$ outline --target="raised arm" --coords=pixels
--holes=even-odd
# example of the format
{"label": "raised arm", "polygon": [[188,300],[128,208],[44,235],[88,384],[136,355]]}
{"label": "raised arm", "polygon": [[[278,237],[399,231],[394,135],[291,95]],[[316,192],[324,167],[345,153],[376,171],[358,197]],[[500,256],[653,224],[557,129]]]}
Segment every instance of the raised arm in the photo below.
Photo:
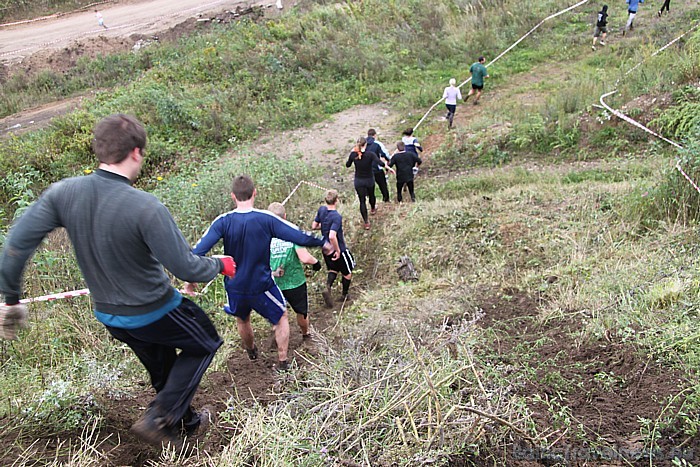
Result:
{"label": "raised arm", "polygon": [[358,154],[354,151],[353,150],[350,154],[348,159],[346,163],[346,167],[349,168],[355,160],[357,158]]}
{"label": "raised arm", "polygon": [[304,264],[315,266],[317,264],[319,264],[319,270],[320,268],[320,264],[318,260],[314,256],[309,253],[307,249],[302,247],[298,247],[295,251],[300,261]]}
{"label": "raised arm", "polygon": [[49,188],[44,196],[40,197],[19,219],[11,229],[0,258],[0,291],[4,294],[6,303],[11,305],[19,302],[22,290],[22,277],[27,262],[46,235],[55,228],[59,227],[60,223],[54,210],[51,205]]}

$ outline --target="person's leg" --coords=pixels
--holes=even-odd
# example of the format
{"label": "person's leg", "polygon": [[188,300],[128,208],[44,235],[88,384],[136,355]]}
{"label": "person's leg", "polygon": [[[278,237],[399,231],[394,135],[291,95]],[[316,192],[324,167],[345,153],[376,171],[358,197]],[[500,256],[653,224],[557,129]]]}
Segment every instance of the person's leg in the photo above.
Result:
{"label": "person's leg", "polygon": [[474,88],[471,88],[468,93],[466,97],[465,95],[464,102],[466,102],[474,93]]}
{"label": "person's leg", "polygon": [[601,42],[600,40],[601,45],[605,45],[605,42],[607,34],[606,32],[602,32]]}
{"label": "person's leg", "polygon": [[304,337],[309,335],[309,329],[310,321],[308,315],[305,316],[301,314],[296,314],[297,323],[299,327],[301,332]]}
{"label": "person's leg", "polygon": [[402,202],[402,194],[403,182],[396,181],[397,195],[397,202]]}
{"label": "person's leg", "polygon": [[151,385],[155,389],[156,393],[163,389],[177,356],[176,348],[171,346],[166,346],[134,339],[127,330],[107,326],[108,330],[113,337],[129,346],[146,369],[149,374],[151,381]]}
{"label": "person's leg", "polygon": [[360,206],[360,212],[364,223],[367,224],[368,222],[368,213],[366,203],[366,199],[368,194],[365,186],[356,184],[355,187],[359,202]]}
{"label": "person's leg", "polygon": [[476,96],[473,104],[476,105],[478,104],[480,98],[482,93],[482,89],[477,89],[476,94]]}
{"label": "person's leg", "polygon": [[289,323],[286,308],[286,302],[282,293],[279,287],[275,286],[264,292],[251,298],[251,302],[253,309],[270,323],[273,327],[278,350],[279,364],[279,369],[283,370],[287,368],[287,355],[289,340]]}
{"label": "person's leg", "polygon": [[284,314],[277,324],[272,327],[275,333],[275,338],[278,350],[278,358],[281,363],[287,361],[288,350],[290,331],[287,311],[285,310]]}
{"label": "person's leg", "polygon": [[345,298],[348,294],[352,276],[350,273],[349,275],[345,276],[343,276],[342,281],[342,294]]}
{"label": "person's leg", "polygon": [[343,275],[342,282],[342,294],[344,298],[347,298],[351,281],[352,276],[352,272],[355,267],[355,261],[350,250],[346,250],[341,254],[342,267],[340,271]]}
{"label": "person's leg", "polygon": [[380,191],[382,195],[383,202],[389,202],[390,198],[387,183],[386,175],[384,171],[382,171],[374,174],[376,184],[379,186]]}
{"label": "person's leg", "polygon": [[178,307],[156,322],[140,328],[128,330],[118,330],[108,327],[113,336],[130,346],[141,360],[147,362],[149,373],[154,368],[165,367],[157,362],[157,353],[149,353],[148,349],[157,346],[181,350],[175,359],[164,383],[144,415],[133,427],[135,432],[150,442],[173,441],[164,437],[164,432],[174,430],[191,408],[191,402],[200,382],[214,355],[223,342],[206,314],[195,304],[184,297],[182,302]]}
{"label": "person's leg", "polygon": [[257,360],[258,352],[254,342],[254,335],[250,320],[250,315],[252,308],[248,298],[234,294],[228,292],[228,305],[224,305],[224,311],[228,314],[236,317],[236,324],[238,333],[242,340],[243,346],[247,353],[250,360]]}
{"label": "person's leg", "polygon": [[414,189],[414,181],[412,180],[405,183],[407,184],[409,193],[412,201],[415,202],[416,200]]}
{"label": "person's leg", "polygon": [[367,189],[369,201],[370,206],[372,210],[376,212],[376,199],[374,187],[374,182],[372,179],[372,184],[371,189],[368,185]]}
{"label": "person's leg", "polygon": [[623,34],[624,36],[624,32],[628,31],[633,28],[633,22],[636,15],[636,12],[634,12],[628,11],[628,20],[627,20]]}
{"label": "person's leg", "polygon": [[[322,293],[323,298],[326,305],[330,309],[333,305],[333,301],[331,291],[338,274],[338,271],[334,270],[330,266],[328,271],[326,289]],[[329,263],[333,261],[328,259],[327,263],[327,267]]]}
{"label": "person's leg", "polygon": [[244,348],[248,351],[252,351],[255,347],[253,330],[250,321],[250,315],[245,320],[237,317],[236,319],[237,327],[239,335],[242,339]]}
{"label": "person's leg", "polygon": [[287,301],[296,315],[296,320],[303,336],[307,336],[309,332],[308,303],[308,295],[307,284],[305,283],[302,285],[295,288],[283,291],[284,296]]}
{"label": "person's leg", "polygon": [[451,105],[446,104],[446,106],[448,110],[447,121],[448,119],[448,128],[451,128],[453,124],[453,120],[456,110],[456,105]]}

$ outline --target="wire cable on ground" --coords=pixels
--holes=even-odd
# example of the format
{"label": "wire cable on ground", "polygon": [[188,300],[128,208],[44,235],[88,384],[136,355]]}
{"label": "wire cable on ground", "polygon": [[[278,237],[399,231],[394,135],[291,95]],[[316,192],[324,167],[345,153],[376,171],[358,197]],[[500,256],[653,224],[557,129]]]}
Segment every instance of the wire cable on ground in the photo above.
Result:
{"label": "wire cable on ground", "polygon": [[300,187],[303,184],[326,191],[328,191],[328,189],[309,181],[301,180],[296,186],[290,193],[282,202],[283,203],[280,204],[285,205],[294,194]]}
{"label": "wire cable on ground", "polygon": [[[650,134],[679,149],[683,149],[683,146],[676,142],[667,138],[660,134],[655,132],[639,122],[635,120],[618,110],[614,109],[607,104],[604,99],[618,92],[617,88],[621,80],[626,77],[641,66],[647,59],[655,56],[662,52],[688,34],[700,27],[700,23],[697,23],[696,25],[657,50],[647,58],[641,61],[631,68],[621,77],[616,81],[614,90],[601,95],[599,100],[601,104],[607,111],[628,123]],[[676,163],[675,167],[692,186],[700,194],[700,186],[685,172],[680,164],[680,159],[676,158]]]}
{"label": "wire cable on ground", "polygon": [[[523,40],[530,35],[543,24],[548,21],[591,1],[589,0],[583,0],[573,5],[553,14],[547,17],[541,21],[534,27],[485,66],[490,66],[519,44]],[[82,289],[79,291],[65,292],[39,297],[21,300],[22,303],[28,303],[34,301],[46,301],[58,299],[69,298],[76,296],[89,294],[89,289]],[[286,198],[282,201],[282,205],[286,204],[300,187],[304,184],[323,190],[327,191],[327,189],[312,182],[301,180],[295,187]],[[225,0],[218,0],[213,2],[193,8],[187,9],[167,16],[174,16],[194,9],[217,4]],[[443,99],[442,98],[432,106],[414,127],[414,131],[420,125],[429,114]],[[204,293],[213,282],[212,279],[199,294]],[[14,51],[0,54],[0,57],[18,52],[20,51]],[[472,79],[470,77],[458,86],[461,87]],[[116,26],[114,29],[127,26]],[[52,43],[48,43],[44,45],[49,45]]]}

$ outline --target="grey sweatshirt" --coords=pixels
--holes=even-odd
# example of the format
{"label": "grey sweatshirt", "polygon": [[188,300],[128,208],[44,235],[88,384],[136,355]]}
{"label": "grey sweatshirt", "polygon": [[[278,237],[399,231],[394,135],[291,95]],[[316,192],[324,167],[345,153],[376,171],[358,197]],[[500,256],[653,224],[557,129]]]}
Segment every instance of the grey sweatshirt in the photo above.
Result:
{"label": "grey sweatshirt", "polygon": [[163,266],[177,277],[188,282],[205,282],[214,278],[222,270],[223,264],[217,259],[194,255],[167,208],[151,194],[133,188],[127,178],[107,171],[98,170],[91,175],[66,179],[51,185],[41,196],[20,218],[11,230],[0,258],[0,292],[4,294],[8,304],[16,303],[20,296],[23,271],[26,263],[46,235],[56,227],[65,227],[72,242],[78,262],[92,296],[96,310],[104,313],[123,316],[141,315],[158,309],[170,300],[174,292]]}

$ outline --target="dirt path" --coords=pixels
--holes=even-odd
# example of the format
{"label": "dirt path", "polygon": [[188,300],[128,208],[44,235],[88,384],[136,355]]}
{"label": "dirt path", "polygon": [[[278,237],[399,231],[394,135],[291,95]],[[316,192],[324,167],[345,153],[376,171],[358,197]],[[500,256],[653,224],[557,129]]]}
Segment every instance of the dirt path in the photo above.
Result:
{"label": "dirt path", "polygon": [[315,124],[309,128],[300,128],[266,136],[253,143],[246,151],[262,155],[267,153],[282,154],[292,157],[298,156],[309,165],[321,165],[335,172],[334,176],[339,179],[347,178],[352,180],[352,170],[345,168],[344,164],[358,137],[366,136],[368,128],[376,128],[378,135],[378,139],[383,142],[390,152],[394,146],[393,142],[400,140],[399,115],[384,104],[356,106],[341,112],[320,123]]}
{"label": "dirt path", "polygon": [[93,10],[75,13],[55,18],[14,26],[0,27],[0,63],[11,63],[20,61],[37,52],[62,48],[79,40],[100,36],[108,38],[121,38],[136,34],[151,34],[166,30],[190,17],[196,17],[200,14],[234,9],[238,6],[253,4],[268,6],[271,2],[252,2],[245,0],[215,0],[204,2],[197,0],[150,0],[130,3],[121,3],[114,5],[104,5],[100,8],[105,24],[109,29],[99,27]]}

